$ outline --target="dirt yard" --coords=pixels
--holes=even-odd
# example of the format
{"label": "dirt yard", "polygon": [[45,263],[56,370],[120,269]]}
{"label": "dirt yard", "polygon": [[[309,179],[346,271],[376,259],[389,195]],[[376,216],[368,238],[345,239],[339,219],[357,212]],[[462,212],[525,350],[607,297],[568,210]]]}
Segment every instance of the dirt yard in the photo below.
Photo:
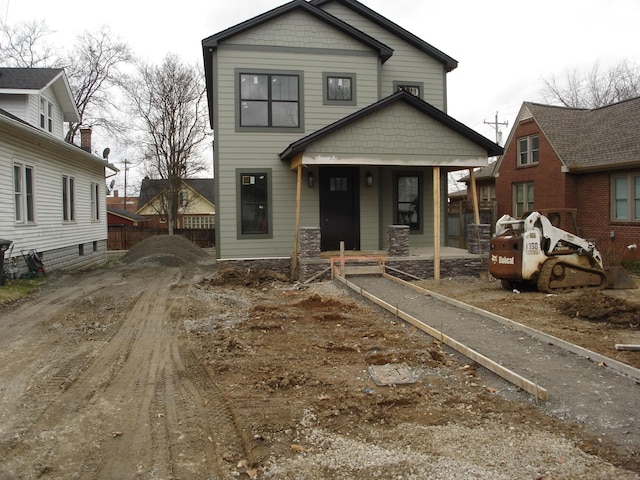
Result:
{"label": "dirt yard", "polygon": [[[425,479],[571,479],[640,478],[640,449],[621,449],[615,438],[595,437],[581,425],[544,415],[529,396],[439,345],[429,337],[363,301],[333,281],[298,285],[272,272],[232,270],[217,266],[206,253],[178,237],[149,239],[130,251],[117,265],[81,275],[52,275],[36,297],[0,307],[0,478],[157,479]],[[506,292],[495,282],[466,278],[423,282],[422,286],[479,306],[639,367],[638,352],[615,352],[614,343],[638,343],[638,310],[637,291],[587,295],[548,296],[532,292]],[[391,364],[409,368],[413,383],[391,386],[377,385],[371,377],[376,368]],[[594,302],[614,309],[596,319]]]}

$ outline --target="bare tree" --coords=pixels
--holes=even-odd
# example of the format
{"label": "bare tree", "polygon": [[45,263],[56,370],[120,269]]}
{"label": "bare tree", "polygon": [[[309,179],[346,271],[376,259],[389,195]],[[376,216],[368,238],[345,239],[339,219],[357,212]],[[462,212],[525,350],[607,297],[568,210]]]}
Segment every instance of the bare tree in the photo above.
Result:
{"label": "bare tree", "polygon": [[640,68],[626,60],[603,70],[597,62],[589,72],[581,72],[576,69],[567,71],[563,80],[559,81],[554,76],[550,79],[544,79],[545,86],[542,92],[547,102],[575,108],[596,108],[629,99],[640,95]]}
{"label": "bare tree", "polygon": [[169,229],[169,234],[173,234],[180,205],[180,193],[182,189],[182,180],[206,169],[205,163],[200,155],[209,141],[206,110],[204,81],[199,66],[183,64],[177,56],[168,54],[159,67],[140,62],[136,74],[127,80],[124,85],[130,105],[133,138],[142,148],[143,162],[151,177],[163,180],[162,197],[159,202],[165,206]]}
{"label": "bare tree", "polygon": [[13,26],[4,25],[3,30],[3,44],[0,50],[0,65],[21,68],[64,68],[69,81],[72,94],[80,115],[80,122],[70,122],[64,139],[72,144],[81,125],[101,126],[110,131],[122,131],[124,123],[118,121],[118,116],[112,113],[113,100],[119,97],[113,92],[119,84],[120,68],[132,60],[130,48],[126,43],[114,37],[106,26],[95,32],[86,32],[78,37],[71,51],[67,53],[55,48],[48,38],[52,33],[45,21],[22,22]]}
{"label": "bare tree", "polygon": [[112,114],[110,110],[114,105],[113,99],[119,97],[112,92],[120,85],[121,67],[132,61],[130,47],[124,42],[112,36],[108,28],[104,27],[96,33],[86,32],[78,38],[75,47],[67,59],[65,68],[76,105],[80,114],[80,122],[69,122],[65,140],[72,144],[81,125],[102,126],[111,131],[122,130],[124,123],[117,121],[117,115]]}
{"label": "bare tree", "polygon": [[46,37],[53,33],[44,20],[20,23],[16,25],[2,25],[1,32],[0,65],[16,68],[58,67],[62,64],[53,45],[46,43]]}

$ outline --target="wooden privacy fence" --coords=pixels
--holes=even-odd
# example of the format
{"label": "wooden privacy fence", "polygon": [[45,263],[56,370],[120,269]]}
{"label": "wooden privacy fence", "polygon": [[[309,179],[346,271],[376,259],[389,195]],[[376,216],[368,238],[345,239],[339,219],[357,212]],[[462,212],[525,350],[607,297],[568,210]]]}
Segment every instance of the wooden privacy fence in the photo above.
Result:
{"label": "wooden privacy fence", "polygon": [[[108,225],[108,237],[107,250],[128,250],[141,241],[151,236],[168,234],[168,229],[153,228],[145,227],[136,227],[128,225]],[[210,248],[215,246],[215,229],[174,229],[174,234],[183,236],[197,245],[203,248]]]}

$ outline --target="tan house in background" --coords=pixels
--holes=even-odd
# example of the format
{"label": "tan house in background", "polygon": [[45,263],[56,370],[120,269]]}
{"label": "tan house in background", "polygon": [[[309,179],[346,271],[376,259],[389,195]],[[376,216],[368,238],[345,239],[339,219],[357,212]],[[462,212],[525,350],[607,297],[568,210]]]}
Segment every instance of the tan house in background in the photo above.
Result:
{"label": "tan house in background", "polygon": [[[206,229],[213,230],[215,227],[214,182],[212,178],[186,179],[182,181],[183,187],[180,193],[178,216],[176,223],[176,229]],[[136,214],[143,216],[147,219],[146,226],[150,228],[168,229],[167,215],[162,206],[162,199],[163,180],[146,178],[142,181]]]}

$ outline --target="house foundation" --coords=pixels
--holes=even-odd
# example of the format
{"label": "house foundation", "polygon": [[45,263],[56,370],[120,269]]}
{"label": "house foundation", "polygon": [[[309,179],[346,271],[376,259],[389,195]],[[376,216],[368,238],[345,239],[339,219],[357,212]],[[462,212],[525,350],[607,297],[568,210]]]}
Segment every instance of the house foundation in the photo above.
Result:
{"label": "house foundation", "polygon": [[[61,271],[88,270],[102,266],[107,262],[107,239],[84,243],[41,252],[38,252],[43,263],[46,272]],[[14,252],[13,257],[4,261],[9,263],[12,276],[19,277],[31,274],[26,261],[22,255],[18,255]]]}

